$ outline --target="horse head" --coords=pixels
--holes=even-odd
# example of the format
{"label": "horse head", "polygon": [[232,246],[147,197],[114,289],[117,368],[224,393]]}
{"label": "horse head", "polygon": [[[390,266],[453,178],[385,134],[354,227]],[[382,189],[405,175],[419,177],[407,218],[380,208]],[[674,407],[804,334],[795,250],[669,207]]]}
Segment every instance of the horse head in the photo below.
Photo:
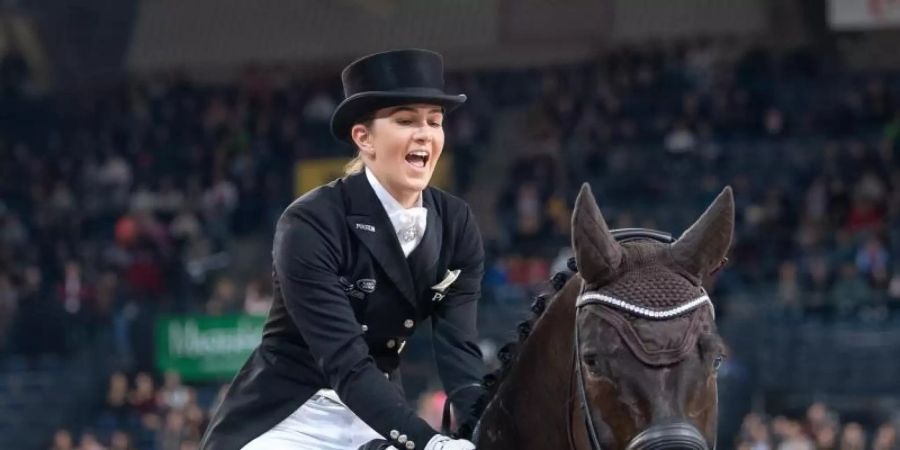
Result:
{"label": "horse head", "polygon": [[721,266],[732,241],[734,218],[734,199],[730,188],[725,188],[697,221],[674,242],[666,243],[646,238],[619,243],[610,231],[588,186],[584,184],[577,198],[572,220],[572,239],[581,287],[576,306],[573,383],[576,401],[572,416],[582,416],[584,435],[573,439],[596,449],[648,450],[681,449],[706,450],[715,448],[717,419],[717,370],[724,356],[724,347],[715,327],[713,306],[703,287],[703,280]]}

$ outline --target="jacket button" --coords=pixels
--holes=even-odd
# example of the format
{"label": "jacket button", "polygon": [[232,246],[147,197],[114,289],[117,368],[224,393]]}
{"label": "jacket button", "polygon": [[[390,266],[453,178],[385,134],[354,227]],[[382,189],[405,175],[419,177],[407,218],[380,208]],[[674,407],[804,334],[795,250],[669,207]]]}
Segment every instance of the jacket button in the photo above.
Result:
{"label": "jacket button", "polygon": [[367,325],[363,324],[361,327],[361,329],[363,332],[367,332],[369,328]]}
{"label": "jacket button", "polygon": [[396,341],[393,339],[389,339],[386,344],[387,348],[392,349],[396,346]]}
{"label": "jacket button", "polygon": [[411,319],[406,319],[403,324],[405,328],[410,329],[414,326],[414,321]]}
{"label": "jacket button", "polygon": [[395,430],[391,430],[390,433],[390,438],[396,440],[399,436],[400,435],[399,431]]}
{"label": "jacket button", "polygon": [[400,435],[397,439],[398,443],[402,444],[406,443],[408,439],[406,435],[404,434],[402,435]]}
{"label": "jacket button", "polygon": [[415,445],[413,441],[407,441],[405,445],[406,449],[411,450],[415,449]]}

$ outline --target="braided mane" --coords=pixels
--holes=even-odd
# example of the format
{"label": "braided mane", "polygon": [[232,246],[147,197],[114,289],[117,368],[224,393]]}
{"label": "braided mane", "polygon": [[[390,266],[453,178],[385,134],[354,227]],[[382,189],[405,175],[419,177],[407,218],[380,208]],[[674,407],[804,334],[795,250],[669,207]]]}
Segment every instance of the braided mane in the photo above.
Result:
{"label": "braided mane", "polygon": [[530,309],[532,313],[531,317],[517,324],[517,340],[504,345],[498,350],[497,357],[501,364],[499,368],[483,377],[481,385],[484,389],[484,394],[473,404],[473,413],[470,417],[476,418],[471,422],[462,423],[455,434],[458,438],[471,439],[476,424],[474,421],[481,417],[490,401],[495,397],[500,386],[510,371],[517,358],[519,350],[530,335],[534,325],[546,309],[549,303],[553,301],[566,283],[577,271],[576,263],[574,258],[570,258],[567,263],[568,269],[554,274],[550,279],[547,287],[534,297]]}

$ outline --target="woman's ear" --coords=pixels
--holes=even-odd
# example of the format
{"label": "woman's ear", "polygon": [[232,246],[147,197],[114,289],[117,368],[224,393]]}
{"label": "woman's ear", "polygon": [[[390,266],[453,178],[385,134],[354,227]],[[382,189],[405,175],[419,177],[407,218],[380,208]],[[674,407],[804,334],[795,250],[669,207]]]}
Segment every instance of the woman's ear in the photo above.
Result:
{"label": "woman's ear", "polygon": [[361,153],[374,158],[374,148],[372,144],[372,134],[370,130],[366,125],[357,123],[351,129],[351,137]]}

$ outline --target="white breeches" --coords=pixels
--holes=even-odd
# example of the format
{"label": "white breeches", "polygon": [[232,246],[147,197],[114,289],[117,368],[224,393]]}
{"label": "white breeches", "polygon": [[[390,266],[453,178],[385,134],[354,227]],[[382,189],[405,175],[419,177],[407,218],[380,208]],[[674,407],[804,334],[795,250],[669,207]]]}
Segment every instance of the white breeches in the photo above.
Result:
{"label": "white breeches", "polygon": [[356,450],[362,445],[374,439],[382,439],[382,437],[359,418],[339,400],[332,390],[320,390],[288,417],[268,431],[254,439],[244,446],[241,450]]}

